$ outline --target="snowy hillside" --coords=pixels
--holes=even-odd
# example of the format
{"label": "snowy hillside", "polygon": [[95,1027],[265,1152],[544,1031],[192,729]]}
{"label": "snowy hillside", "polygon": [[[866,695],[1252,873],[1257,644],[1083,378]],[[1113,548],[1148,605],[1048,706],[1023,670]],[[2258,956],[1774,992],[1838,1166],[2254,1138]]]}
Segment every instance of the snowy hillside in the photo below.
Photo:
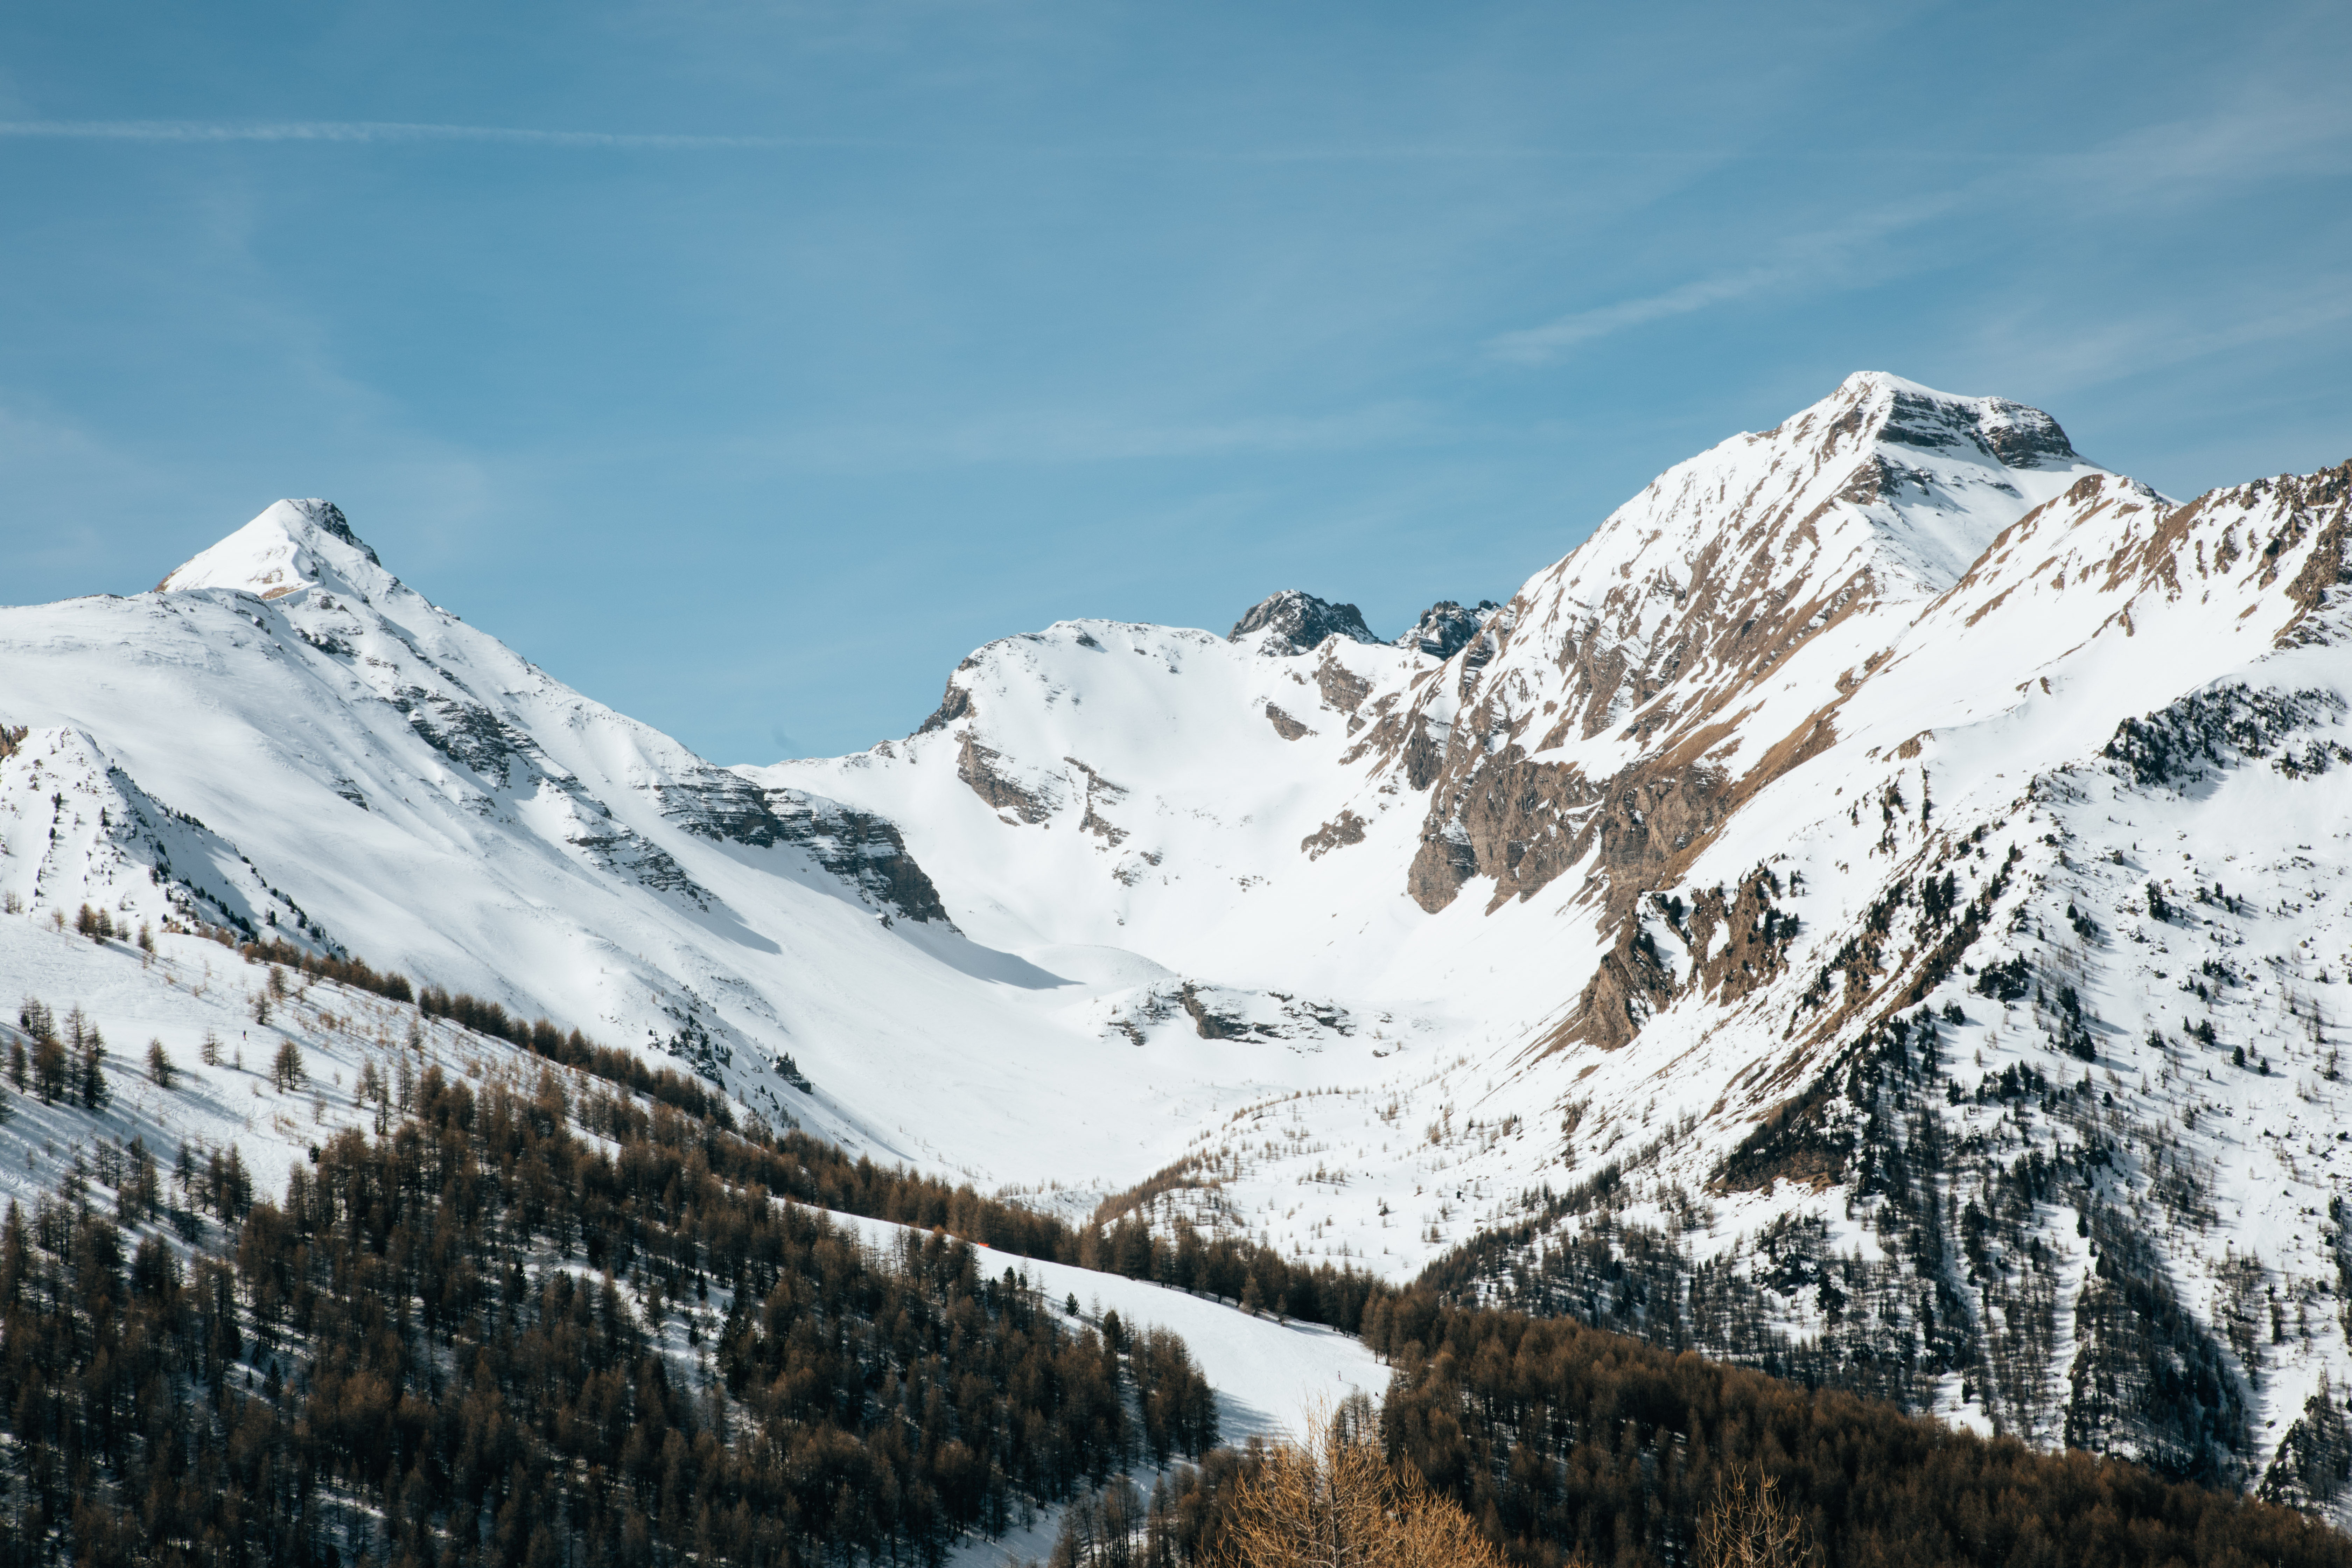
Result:
{"label": "snowy hillside", "polygon": [[[856,757],[759,772],[892,816],[967,930],[1020,952],[1117,947],[1181,973],[1314,998],[1406,1047],[1374,1068],[1329,1052],[1317,1094],[1267,1093],[1195,1138],[1144,1212],[1194,1215],[1400,1275],[1433,1258],[1457,1286],[1876,1391],[1961,1419],[2299,1496],[2351,1449],[2337,1406],[2310,1396],[2351,1382],[2334,1181],[2336,1016],[2352,940],[2338,925],[2343,711],[2352,680],[2330,595],[2345,575],[2346,472],[2247,485],[2183,506],[2084,461],[2042,413],[1867,374],[1764,435],[1738,437],[1664,475],[1439,662],[1337,636],[1303,653],[1150,628],[1070,623],[975,653],[925,731]],[[1163,1006],[1138,1029],[1220,1034],[1218,1021]]]}
{"label": "snowy hillside", "polygon": [[124,920],[229,924],[350,952],[690,1066],[765,1116],[1058,1207],[1215,1224],[1293,1252],[1587,1319],[2028,1436],[2147,1458],[2174,1473],[2351,1504],[2352,1256],[2339,1198],[2342,987],[2352,984],[2347,539],[2352,468],[2258,482],[2179,503],[2085,460],[2042,412],[1864,374],[1768,432],[1737,437],[1667,472],[1500,606],[1441,601],[1392,643],[1348,606],[1289,590],[1249,611],[1232,634],[1076,619],[977,649],[918,733],[850,757],[723,771],[570,689],[398,584],[323,502],[282,503],[143,595],[2,611],[1,890],[25,930],[95,901]]}
{"label": "snowy hillside", "polygon": [[[169,1179],[183,1144],[201,1162],[234,1148],[255,1198],[272,1201],[310,1151],[348,1128],[365,1134],[399,1119],[411,1084],[431,1068],[474,1084],[495,1080],[530,1095],[550,1065],[533,1054],[361,990],[290,972],[265,1025],[255,1022],[254,999],[271,995],[269,971],[206,939],[162,934],[151,957],[125,939],[95,942],[48,922],[0,921],[0,963],[60,1025],[76,1014],[101,1035],[107,1103],[88,1109],[70,1092],[48,1101],[34,1094],[9,1095],[0,1126],[0,1210],[12,1199],[29,1206],[80,1166],[83,1178],[115,1190],[143,1148]],[[1358,1390],[1377,1398],[1388,1374],[1361,1342],[1318,1324],[1276,1321],[1207,1297],[1052,1261],[997,1254],[992,1263],[1027,1276],[1051,1303],[1074,1296],[1089,1322],[1114,1310],[1132,1330],[1163,1326],[1181,1334],[1217,1393],[1221,1429],[1234,1439],[1299,1431],[1303,1413]],[[673,1349],[690,1364],[687,1327],[709,1335],[726,1314],[724,1290],[710,1304],[679,1308]],[[835,1212],[833,1224],[886,1252],[906,1226]],[[611,1088],[578,1071],[554,1069],[574,1100]],[[303,1080],[281,1084],[271,1070],[287,1044],[299,1054]],[[0,1060],[9,1043],[29,1043],[11,1013],[0,1021]],[[169,1082],[159,1082],[147,1067],[151,1041],[169,1060]]]}
{"label": "snowy hillside", "polygon": [[[1148,1172],[1167,1156],[1129,1122],[1135,1062],[1104,1048],[1108,1013],[1133,982],[1118,965],[1077,963],[1070,979],[971,941],[944,919],[934,887],[889,822],[800,790],[757,787],[572,690],[405,586],[324,502],[282,502],[169,575],[156,593],[0,611],[0,893],[35,921],[94,902],[121,924],[221,925],[331,948],[679,1062],[723,1084],[772,1121],[790,1121],[881,1155],[1040,1185],[1070,1172]],[[1166,1096],[1181,1104],[1190,1078],[1249,1081],[1248,1066],[1229,1055],[1180,1068]],[[1043,1151],[1019,1129],[1042,1115],[1069,1130],[1059,1148]]]}
{"label": "snowy hillside", "polygon": [[[329,1183],[322,1173],[374,1134],[378,1152],[434,1145],[427,1110],[452,1083],[479,1124],[495,1120],[494,1096],[539,1110],[548,1131],[566,1123],[587,1152],[647,1160],[642,1125],[626,1151],[608,1134],[613,1103],[658,1121],[669,1113],[656,1100],[375,994],[294,969],[248,962],[232,948],[183,933],[94,939],[52,921],[0,921],[0,969],[26,988],[0,1030],[0,1210],[40,1240],[110,1214],[123,1222],[115,1250],[163,1248],[182,1279],[250,1279],[271,1267],[300,1273],[305,1258],[285,1241],[289,1211]],[[979,1247],[981,1273],[1016,1277],[1046,1316],[1072,1330],[1104,1329],[1111,1312],[1128,1334],[1175,1330],[1213,1392],[1219,1431],[1229,1440],[1299,1432],[1311,1411],[1358,1391],[1377,1397],[1389,1374],[1362,1342],[1323,1326],[1278,1321],[1203,1295]],[[536,1289],[597,1284],[672,1381],[738,1430],[759,1430],[757,1400],[729,1401],[724,1338],[759,1298],[744,1296],[714,1240],[684,1274],[651,1246],[618,1270],[593,1243],[534,1239],[520,1223],[499,1236],[505,1251],[460,1258],[466,1279],[496,1279],[510,1325],[525,1272]],[[327,1315],[275,1313],[253,1290],[218,1375],[225,1389],[299,1400],[337,1385],[338,1369],[305,1331]],[[1009,1513],[996,1540],[977,1529],[953,1535],[950,1560],[971,1564],[1032,1561],[1052,1547],[1060,1510],[1032,1497]],[[928,1235],[859,1215],[803,1209],[826,1219],[886,1274]],[[347,1542],[385,1518],[327,1479],[310,1500]],[[477,1181],[476,1199],[516,1175],[511,1163],[496,1176],[442,1148],[452,1189]],[[432,1383],[439,1331],[425,1328],[418,1384]],[[11,1333],[31,1332],[23,1298],[11,1299]],[[469,1331],[437,1345],[463,1366]],[[96,1273],[77,1256],[76,1289],[90,1287]],[[381,1202],[364,1216],[373,1235],[387,1223]],[[23,1491],[12,1484],[12,1526],[24,1519]]]}

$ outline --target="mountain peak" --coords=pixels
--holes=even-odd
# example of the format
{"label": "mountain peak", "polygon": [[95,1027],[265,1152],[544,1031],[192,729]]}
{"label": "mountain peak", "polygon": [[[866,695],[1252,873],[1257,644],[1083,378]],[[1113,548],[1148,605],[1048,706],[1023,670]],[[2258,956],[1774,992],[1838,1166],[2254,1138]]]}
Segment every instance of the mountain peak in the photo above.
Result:
{"label": "mountain peak", "polygon": [[1404,633],[1396,639],[1393,646],[1416,650],[1441,659],[1449,658],[1475,637],[1487,617],[1501,606],[1490,600],[1480,600],[1475,606],[1465,607],[1455,601],[1437,601]]}
{"label": "mountain peak", "polygon": [[1847,377],[1832,396],[1798,417],[1799,426],[1816,412],[1834,411],[1830,429],[1866,432],[1874,440],[1899,447],[1989,461],[2009,468],[2074,468],[2084,463],[2056,420],[2044,411],[2003,398],[1948,394],[1885,372],[1858,372]]}
{"label": "mountain peak", "polygon": [[176,568],[156,585],[158,593],[223,587],[274,600],[320,584],[363,597],[396,584],[373,549],[354,533],[344,513],[331,501],[314,498],[280,500],[239,529]]}
{"label": "mountain peak", "polygon": [[1255,633],[1267,632],[1260,651],[1274,657],[1311,651],[1333,635],[1370,645],[1380,641],[1367,626],[1358,607],[1351,604],[1335,604],[1294,589],[1277,592],[1253,606],[1235,625],[1226,639],[1233,642]]}

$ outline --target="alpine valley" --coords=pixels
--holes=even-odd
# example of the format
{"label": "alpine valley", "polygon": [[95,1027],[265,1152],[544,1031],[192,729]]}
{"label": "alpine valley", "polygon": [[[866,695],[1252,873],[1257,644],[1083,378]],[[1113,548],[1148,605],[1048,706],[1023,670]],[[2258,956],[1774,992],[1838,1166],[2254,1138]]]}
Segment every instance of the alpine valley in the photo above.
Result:
{"label": "alpine valley", "polygon": [[[1391,641],[1348,605],[1286,591],[1248,610],[1232,633],[1075,619],[978,648],[918,731],[848,757],[728,769],[572,689],[396,578],[327,501],[282,500],[143,593],[0,610],[0,993],[79,1002],[117,1043],[151,1037],[192,1068],[208,1027],[265,1059],[246,966],[203,932],[365,962],[691,1074],[751,1123],[988,1192],[1068,1224],[1213,1235],[1855,1393],[1959,1424],[2352,1519],[2352,464],[2175,500],[2084,458],[2049,414],[1864,373],[1767,432],[1739,435],[1665,472],[1501,604],[1442,601]],[[286,1111],[221,1076],[209,1099],[125,1108],[151,1145],[234,1137],[273,1192],[331,1121],[372,1113],[355,1087]],[[63,1179],[78,1137],[55,1110],[0,1124],[0,1184],[28,1200]],[[316,1068],[395,1046],[356,1001],[306,1023]],[[82,906],[158,933],[152,955],[74,935]],[[1379,1387],[1368,1356],[1325,1347],[1308,1374]]]}

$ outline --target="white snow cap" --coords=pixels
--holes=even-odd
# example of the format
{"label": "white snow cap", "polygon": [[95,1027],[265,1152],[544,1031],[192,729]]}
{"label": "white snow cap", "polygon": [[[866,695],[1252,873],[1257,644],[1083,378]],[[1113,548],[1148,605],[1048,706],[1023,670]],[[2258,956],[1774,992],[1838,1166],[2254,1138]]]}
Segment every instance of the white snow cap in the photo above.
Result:
{"label": "white snow cap", "polygon": [[363,598],[397,585],[397,580],[383,569],[375,552],[353,533],[343,513],[333,503],[318,498],[278,500],[251,521],[175,569],[156,586],[159,593],[222,587],[277,599],[319,584]]}

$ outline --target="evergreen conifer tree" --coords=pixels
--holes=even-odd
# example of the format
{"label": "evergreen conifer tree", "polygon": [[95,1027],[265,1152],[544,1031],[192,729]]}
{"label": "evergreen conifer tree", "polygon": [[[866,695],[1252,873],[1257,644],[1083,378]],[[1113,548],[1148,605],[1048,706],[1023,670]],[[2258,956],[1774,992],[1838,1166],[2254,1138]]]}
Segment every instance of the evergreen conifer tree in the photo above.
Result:
{"label": "evergreen conifer tree", "polygon": [[76,1088],[84,1109],[94,1111],[104,1108],[110,1099],[110,1092],[103,1070],[104,1044],[101,1035],[94,1025],[86,1029],[76,1075]]}

